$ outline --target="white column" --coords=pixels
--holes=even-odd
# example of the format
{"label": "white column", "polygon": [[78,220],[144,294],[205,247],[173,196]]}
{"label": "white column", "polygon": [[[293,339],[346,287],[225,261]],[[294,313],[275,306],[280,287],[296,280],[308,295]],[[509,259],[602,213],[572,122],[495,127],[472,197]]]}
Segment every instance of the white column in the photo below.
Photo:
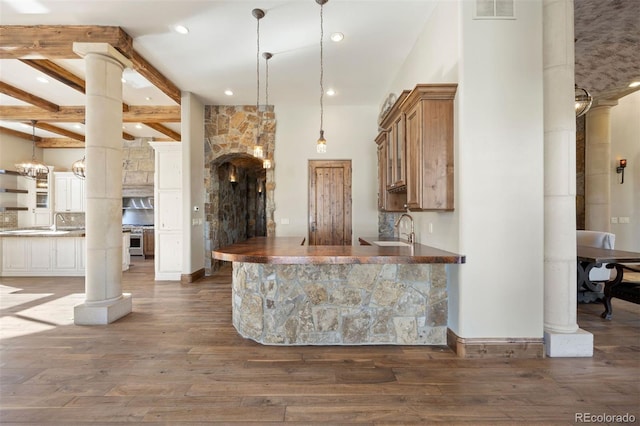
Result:
{"label": "white column", "polygon": [[575,211],[576,177],[575,153],[576,149],[574,99],[574,61],[573,0],[544,0],[543,34],[544,50],[544,147],[545,155],[544,186],[545,253],[544,276],[544,333],[546,355],[554,357],[593,356],[593,335],[578,328],[576,307],[577,300],[576,227]]}
{"label": "white column", "polygon": [[109,324],[133,311],[131,295],[122,293],[122,97],[122,70],[131,65],[130,61],[107,43],[74,43],[74,52],[85,58],[86,74],[86,107],[85,118],[86,140],[86,178],[85,182],[86,206],[85,216],[86,244],[85,302],[74,307],[74,323],[88,325]]}
{"label": "white column", "polygon": [[610,207],[611,175],[613,168],[610,160],[611,144],[611,108],[618,103],[614,101],[601,101],[591,108],[586,117],[585,144],[585,229],[590,230],[610,232]]}

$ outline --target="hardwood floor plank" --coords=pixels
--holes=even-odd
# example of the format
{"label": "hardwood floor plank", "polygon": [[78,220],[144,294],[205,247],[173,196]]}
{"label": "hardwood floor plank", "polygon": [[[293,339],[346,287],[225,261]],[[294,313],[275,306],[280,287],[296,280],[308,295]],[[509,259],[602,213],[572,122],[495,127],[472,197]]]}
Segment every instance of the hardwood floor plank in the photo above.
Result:
{"label": "hardwood floor plank", "polygon": [[614,317],[610,322],[600,318],[602,304],[578,305],[578,322],[582,328],[595,334],[594,358],[496,359],[460,359],[446,347],[385,346],[293,347],[263,346],[238,336],[231,323],[230,268],[191,284],[154,280],[153,261],[134,261],[130,271],[123,273],[123,290],[133,294],[133,313],[108,326],[76,326],[69,322],[77,295],[83,293],[83,278],[0,278],[0,421],[4,424],[111,424],[121,422],[144,422],[150,424],[252,424],[281,423],[315,425],[356,423],[376,425],[433,423],[487,425],[574,424],[576,412],[619,414],[630,413],[640,419],[640,306],[614,299]]}

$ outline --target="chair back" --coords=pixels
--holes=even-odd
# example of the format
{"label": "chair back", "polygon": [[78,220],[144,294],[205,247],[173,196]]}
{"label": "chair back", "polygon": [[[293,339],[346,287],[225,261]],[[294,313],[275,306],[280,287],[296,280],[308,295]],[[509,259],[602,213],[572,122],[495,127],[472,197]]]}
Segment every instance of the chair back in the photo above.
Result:
{"label": "chair back", "polygon": [[[615,249],[615,234],[601,231],[577,230],[577,245],[608,249]],[[592,268],[589,275],[589,279],[593,282],[606,281],[610,279],[612,270],[606,269],[606,265],[604,264],[600,267],[596,268]]]}

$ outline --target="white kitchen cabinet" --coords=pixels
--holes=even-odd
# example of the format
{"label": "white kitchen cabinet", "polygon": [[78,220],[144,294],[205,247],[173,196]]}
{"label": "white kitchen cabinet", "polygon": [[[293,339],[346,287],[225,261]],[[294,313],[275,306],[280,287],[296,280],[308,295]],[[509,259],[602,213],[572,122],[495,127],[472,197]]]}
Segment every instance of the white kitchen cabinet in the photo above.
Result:
{"label": "white kitchen cabinet", "polygon": [[149,144],[154,148],[155,157],[154,191],[155,207],[154,211],[155,229],[155,280],[180,280],[182,273],[183,230],[182,195],[182,143],[153,143]]}
{"label": "white kitchen cabinet", "polygon": [[21,227],[44,227],[52,225],[52,198],[51,183],[53,180],[53,167],[49,166],[50,172],[47,177],[36,180],[20,176],[18,179],[19,188],[27,190],[27,194],[19,194],[18,199],[20,205],[26,206],[28,210],[18,212],[18,225]]}
{"label": "white kitchen cabinet", "polygon": [[76,176],[71,172],[54,172],[54,208],[55,212],[84,212],[84,202],[85,198],[84,187],[84,181]]}
{"label": "white kitchen cabinet", "polygon": [[[85,276],[86,262],[85,237],[6,237],[0,239],[0,250],[2,261],[0,265],[0,276]],[[129,249],[129,233],[123,233],[122,271],[128,270],[130,264]]]}

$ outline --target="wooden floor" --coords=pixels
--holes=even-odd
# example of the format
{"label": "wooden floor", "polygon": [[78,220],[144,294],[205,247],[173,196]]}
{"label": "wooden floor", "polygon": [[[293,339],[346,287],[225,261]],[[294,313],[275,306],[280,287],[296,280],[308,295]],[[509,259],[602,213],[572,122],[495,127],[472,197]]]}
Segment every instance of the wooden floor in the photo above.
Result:
{"label": "wooden floor", "polygon": [[601,320],[601,304],[579,305],[579,325],[595,335],[595,354],[593,358],[500,359],[460,360],[447,347],[265,347],[238,337],[231,324],[230,269],[188,286],[173,282],[153,282],[153,261],[138,261],[124,276],[124,291],[133,294],[133,313],[110,326],[74,326],[71,307],[82,300],[83,278],[0,278],[1,303],[0,342],[0,422],[4,424],[108,424],[140,421],[160,424],[265,423],[330,424],[422,424],[440,422],[451,424],[574,424],[577,412],[595,415],[632,415],[640,422],[640,307],[615,299],[613,321]]}

